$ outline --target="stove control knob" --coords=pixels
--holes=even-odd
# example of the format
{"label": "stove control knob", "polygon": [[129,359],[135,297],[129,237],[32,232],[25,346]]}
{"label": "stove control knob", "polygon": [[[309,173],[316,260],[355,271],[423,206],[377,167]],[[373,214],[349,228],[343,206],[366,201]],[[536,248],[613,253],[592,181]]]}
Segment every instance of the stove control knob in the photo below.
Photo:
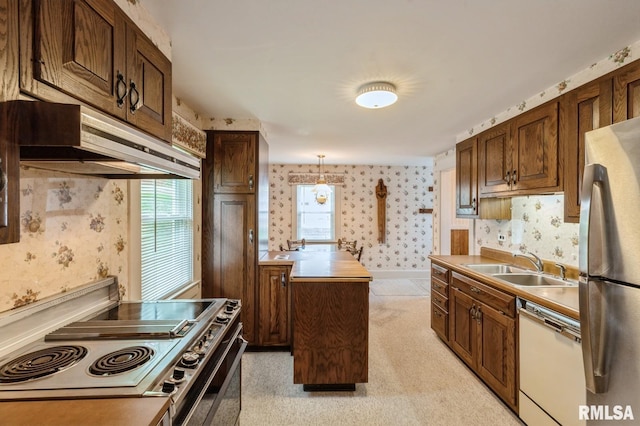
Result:
{"label": "stove control knob", "polygon": [[193,352],[187,352],[182,355],[181,363],[184,367],[193,368],[198,364],[199,360],[199,356],[197,353]]}
{"label": "stove control knob", "polygon": [[165,381],[162,386],[162,392],[165,393],[170,394],[174,392],[176,388],[176,384],[170,381]]}
{"label": "stove control knob", "polygon": [[238,301],[236,300],[229,300],[227,301],[227,305],[228,305],[232,307],[236,307],[238,305]]}
{"label": "stove control knob", "polygon": [[226,313],[233,313],[234,309],[234,307],[229,305],[228,304],[225,308]]}
{"label": "stove control knob", "polygon": [[175,383],[179,383],[185,380],[185,370],[177,368],[175,368],[172,375],[171,380]]}

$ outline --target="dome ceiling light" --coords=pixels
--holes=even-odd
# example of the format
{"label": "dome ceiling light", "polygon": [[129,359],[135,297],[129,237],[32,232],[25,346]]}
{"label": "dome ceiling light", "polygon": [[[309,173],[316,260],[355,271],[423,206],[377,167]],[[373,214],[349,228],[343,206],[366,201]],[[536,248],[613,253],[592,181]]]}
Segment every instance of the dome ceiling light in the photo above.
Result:
{"label": "dome ceiling light", "polygon": [[358,90],[358,94],[356,98],[356,103],[360,106],[371,109],[377,109],[386,107],[391,105],[397,101],[398,97],[396,93],[396,88],[392,83],[379,81],[363,84]]}

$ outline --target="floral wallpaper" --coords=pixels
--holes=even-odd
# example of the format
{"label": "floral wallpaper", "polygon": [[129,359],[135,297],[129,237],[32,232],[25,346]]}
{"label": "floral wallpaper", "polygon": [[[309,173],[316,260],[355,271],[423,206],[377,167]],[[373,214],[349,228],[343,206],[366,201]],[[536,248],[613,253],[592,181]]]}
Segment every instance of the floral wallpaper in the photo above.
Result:
{"label": "floral wallpaper", "polygon": [[[431,252],[432,244],[432,214],[419,213],[420,208],[433,208],[433,192],[428,191],[433,185],[433,164],[430,160],[427,166],[379,166],[325,165],[326,174],[342,174],[344,178],[340,201],[341,221],[338,237],[358,241],[358,246],[363,245],[362,263],[374,274],[376,270],[393,271],[428,271],[428,256]],[[317,173],[317,165],[291,165],[271,164],[270,169],[270,203],[269,250],[275,250],[293,236],[292,225],[292,192],[294,187],[288,183],[289,173]],[[375,187],[381,177],[388,190],[386,201],[386,243],[380,244],[377,240],[377,202]]]}
{"label": "floral wallpaper", "polygon": [[481,132],[490,128],[496,124],[500,123],[520,114],[525,111],[529,110],[595,79],[631,62],[640,57],[640,41],[637,41],[629,46],[625,46],[615,52],[593,64],[587,68],[573,75],[558,82],[553,86],[525,100],[520,101],[519,103],[496,115],[474,126],[467,131],[459,134],[456,138],[457,142],[467,139],[468,137]]}
{"label": "floral wallpaper", "polygon": [[[564,209],[564,194],[558,195],[525,196],[512,198],[512,217],[511,221],[501,220],[476,220],[475,226],[476,244],[476,250],[478,254],[481,246],[512,252],[533,252],[543,259],[556,261],[571,266],[578,267],[578,251],[579,223],[564,223],[563,219]],[[504,235],[505,241],[498,241],[498,235]]]}
{"label": "floral wallpaper", "polygon": [[127,180],[113,180],[22,168],[20,179],[20,202],[21,238],[19,243],[0,246],[0,313],[67,290],[108,275],[117,275],[123,292],[126,286],[128,252],[127,247],[128,224]]}

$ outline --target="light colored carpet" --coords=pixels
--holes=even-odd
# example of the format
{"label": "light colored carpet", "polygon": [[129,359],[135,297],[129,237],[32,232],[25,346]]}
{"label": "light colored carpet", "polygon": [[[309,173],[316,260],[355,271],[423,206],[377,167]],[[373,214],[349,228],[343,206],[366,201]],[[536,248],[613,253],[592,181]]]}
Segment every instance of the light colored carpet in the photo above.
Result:
{"label": "light colored carpet", "polygon": [[427,296],[429,293],[428,284],[426,287],[424,283],[429,281],[427,280],[397,279],[376,279],[370,283],[370,289],[373,294],[377,296]]}
{"label": "light colored carpet", "polygon": [[[370,292],[369,383],[357,384],[355,392],[304,392],[301,385],[293,385],[293,357],[287,352],[246,352],[243,358],[241,426],[266,425],[416,425],[522,425],[517,417],[438,339],[430,328],[430,298],[420,295],[429,284],[413,283],[418,295],[408,297],[406,289],[395,291],[402,296],[379,296],[377,292]],[[371,288],[387,288],[385,282],[380,286],[374,281]],[[408,287],[404,281],[401,286]]]}

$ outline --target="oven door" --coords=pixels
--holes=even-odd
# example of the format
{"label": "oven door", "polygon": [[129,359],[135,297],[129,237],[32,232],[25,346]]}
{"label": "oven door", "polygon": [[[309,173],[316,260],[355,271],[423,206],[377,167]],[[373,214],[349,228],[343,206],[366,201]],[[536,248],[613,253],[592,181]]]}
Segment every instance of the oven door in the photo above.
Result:
{"label": "oven door", "polygon": [[181,407],[174,417],[173,424],[178,425],[236,425],[239,416],[241,405],[241,359],[248,342],[241,337],[242,326],[240,322],[236,327],[232,327],[233,332],[230,332],[216,350],[216,352],[201,372]]}

